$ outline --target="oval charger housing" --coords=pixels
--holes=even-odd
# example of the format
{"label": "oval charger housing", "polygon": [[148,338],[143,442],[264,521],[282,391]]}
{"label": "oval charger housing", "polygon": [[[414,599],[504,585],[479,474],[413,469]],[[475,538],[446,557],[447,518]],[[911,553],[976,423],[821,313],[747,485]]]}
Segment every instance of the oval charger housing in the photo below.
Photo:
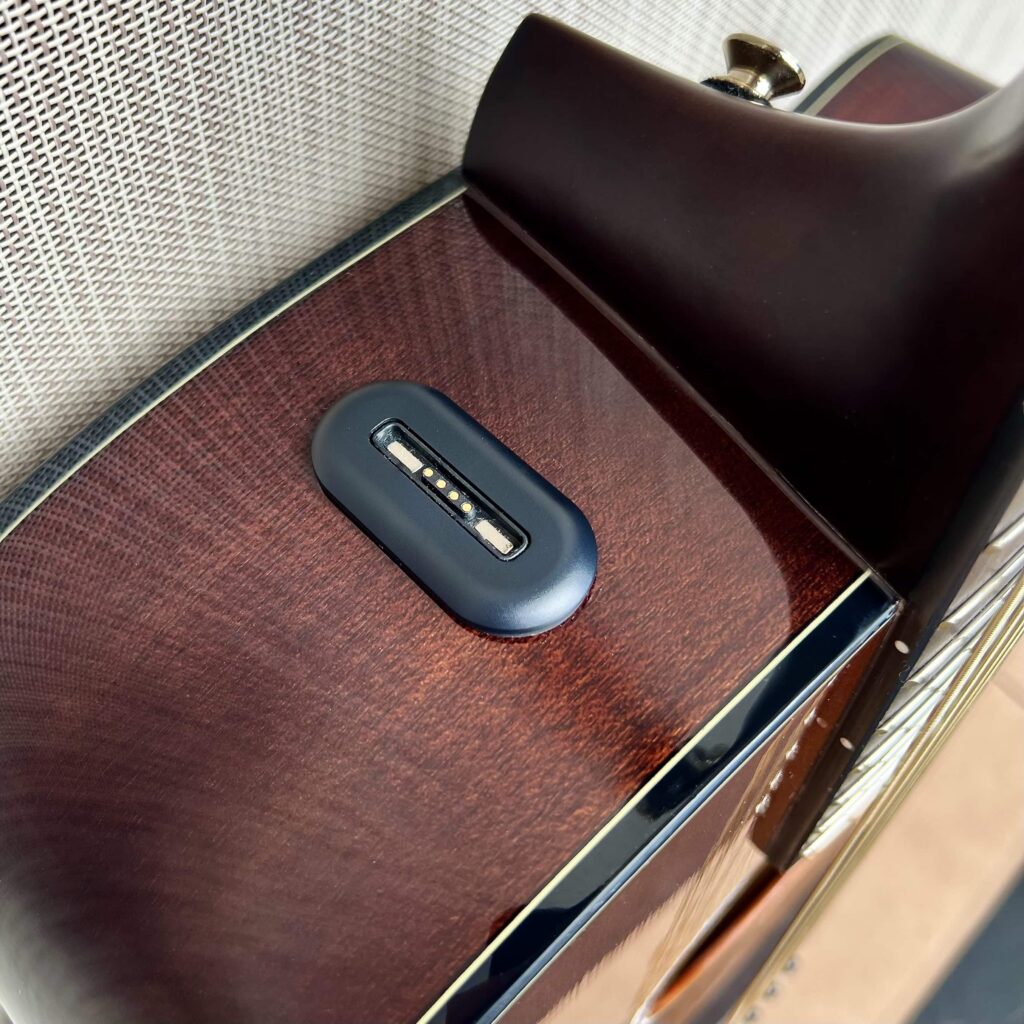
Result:
{"label": "oval charger housing", "polygon": [[597,542],[589,523],[579,508],[447,397],[431,388],[405,380],[370,384],[345,395],[329,409],[316,428],[312,443],[312,466],[325,493],[441,606],[470,629],[500,637],[530,637],[554,628],[572,616],[586,599],[597,573]]}

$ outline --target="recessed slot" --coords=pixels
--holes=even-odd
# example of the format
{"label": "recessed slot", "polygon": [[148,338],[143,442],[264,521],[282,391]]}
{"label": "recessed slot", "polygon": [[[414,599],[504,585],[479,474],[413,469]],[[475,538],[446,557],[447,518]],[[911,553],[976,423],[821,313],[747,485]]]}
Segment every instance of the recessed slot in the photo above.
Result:
{"label": "recessed slot", "polygon": [[371,443],[416,486],[463,526],[483,547],[496,557],[505,561],[515,558],[528,546],[527,534],[460,473],[404,424],[397,420],[391,420],[378,427],[371,436]]}

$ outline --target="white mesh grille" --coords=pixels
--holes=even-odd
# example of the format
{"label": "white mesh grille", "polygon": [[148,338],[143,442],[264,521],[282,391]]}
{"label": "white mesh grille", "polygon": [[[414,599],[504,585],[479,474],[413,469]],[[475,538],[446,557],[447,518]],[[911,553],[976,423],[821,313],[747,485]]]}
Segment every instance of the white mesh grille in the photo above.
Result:
{"label": "white mesh grille", "polygon": [[[413,190],[455,166],[476,100],[489,70],[527,5],[509,0],[478,2],[399,0],[378,3],[157,0],[1,2],[0,139],[5,162],[0,211],[0,493],[119,394],[226,315]],[[1019,0],[992,0],[984,5],[954,0],[594,0],[587,4],[550,0],[545,12],[692,78],[720,68],[719,39],[732,30],[761,32],[799,55],[813,80],[864,40],[894,30],[999,82],[1017,71],[1024,48],[1024,7]]]}

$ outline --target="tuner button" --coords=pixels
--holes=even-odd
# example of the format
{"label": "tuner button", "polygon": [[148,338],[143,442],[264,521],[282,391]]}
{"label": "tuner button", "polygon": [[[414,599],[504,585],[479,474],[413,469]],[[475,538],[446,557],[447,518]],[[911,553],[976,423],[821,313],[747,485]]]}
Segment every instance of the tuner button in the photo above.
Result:
{"label": "tuner button", "polygon": [[765,105],[773,98],[801,91],[805,83],[805,75],[796,60],[784,50],[759,37],[743,33],[736,33],[727,37],[722,45],[729,71],[725,74],[707,79],[704,84],[723,92]]}

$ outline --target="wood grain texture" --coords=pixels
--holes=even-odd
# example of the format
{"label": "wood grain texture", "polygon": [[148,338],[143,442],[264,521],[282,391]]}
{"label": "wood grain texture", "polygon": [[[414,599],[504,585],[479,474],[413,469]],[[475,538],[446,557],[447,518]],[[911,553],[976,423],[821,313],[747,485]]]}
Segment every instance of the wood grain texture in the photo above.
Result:
{"label": "wood grain texture", "polygon": [[687,1007],[691,1002],[685,990],[699,979],[688,974],[677,981],[676,977],[703,949],[706,937],[748,887],[773,871],[757,840],[762,821],[772,816],[775,803],[785,807],[794,766],[808,767],[793,756],[806,748],[817,749],[818,735],[826,730],[820,717],[858,681],[882,633],[876,632],[844,666],[807,698],[778,733],[760,745],[726,783],[630,879],[622,889],[500,1018],[502,1024],[576,1024],[628,1024],[642,1005]]}
{"label": "wood grain texture", "polygon": [[531,14],[520,25],[487,83],[467,141],[463,170],[471,190],[548,254],[634,333],[661,353],[724,420],[902,596],[921,609],[940,610],[984,544],[1024,475],[1024,347],[1024,308],[1018,298],[1024,271],[1011,224],[1020,213],[1019,182],[1024,172],[1024,77],[956,116],[892,130],[773,112],[663,72],[550,19]]}
{"label": "wood grain texture", "polygon": [[817,116],[842,121],[876,124],[904,124],[939,117],[961,109],[990,93],[993,87],[988,83],[955,65],[908,43],[901,43],[880,55],[853,77],[843,82],[841,87],[817,112]]}
{"label": "wood grain texture", "polygon": [[[743,681],[850,581],[855,569],[682,393],[632,352],[628,343],[481,214],[456,200],[287,312],[169,398],[85,466],[0,544],[0,1000],[18,1021],[355,1022],[413,1021],[487,939]],[[491,642],[457,626],[321,494],[309,464],[309,438],[320,416],[347,389],[392,377],[418,380],[445,392],[581,506],[597,533],[601,561],[594,595],[572,622],[547,635],[518,643]]]}
{"label": "wood grain texture", "polygon": [[[799,794],[807,796],[797,831],[803,836],[836,782],[835,765],[821,770],[825,747],[848,760],[849,752],[841,743],[844,712],[863,684],[883,635],[878,633],[790,723],[774,742],[765,746],[664,849],[633,877],[626,888],[578,937],[501,1018],[502,1024],[524,1024],[544,1018],[553,1024],[585,1019],[590,1024],[626,1024],[660,975],[650,964],[660,956],[664,973],[665,935],[670,936],[669,951],[682,952],[728,900],[702,899],[706,890],[736,893],[768,861],[753,854],[772,846],[774,833],[784,824]],[[907,44],[899,44],[843,83],[817,116],[874,123],[903,123],[948,113],[978,99],[992,88],[943,60]],[[807,884],[775,886],[772,897],[732,929],[752,945],[708,982],[706,964],[696,964],[667,989],[660,1008],[665,1020],[717,1019],[753,975],[806,896]],[[820,856],[814,870],[821,874],[836,850]],[[764,782],[778,776],[777,787],[769,791]],[[719,956],[716,943],[708,950]]]}

